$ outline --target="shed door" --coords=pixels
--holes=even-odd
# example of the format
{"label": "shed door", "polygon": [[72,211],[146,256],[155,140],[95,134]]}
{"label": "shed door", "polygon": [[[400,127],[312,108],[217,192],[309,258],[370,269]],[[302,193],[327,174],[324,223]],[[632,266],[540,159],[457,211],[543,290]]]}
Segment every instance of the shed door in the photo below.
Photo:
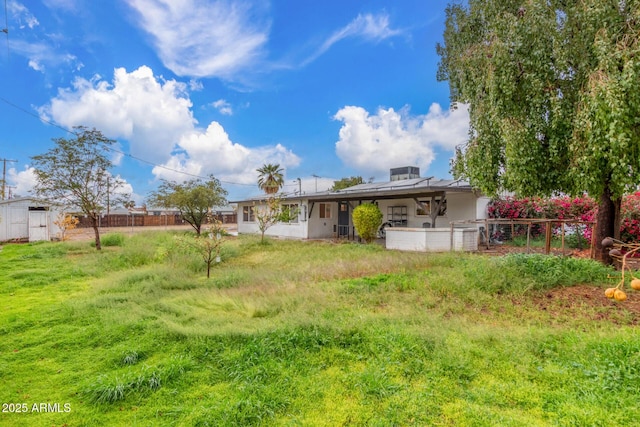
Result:
{"label": "shed door", "polygon": [[31,242],[36,241],[49,240],[48,217],[48,212],[44,210],[29,210],[29,241]]}

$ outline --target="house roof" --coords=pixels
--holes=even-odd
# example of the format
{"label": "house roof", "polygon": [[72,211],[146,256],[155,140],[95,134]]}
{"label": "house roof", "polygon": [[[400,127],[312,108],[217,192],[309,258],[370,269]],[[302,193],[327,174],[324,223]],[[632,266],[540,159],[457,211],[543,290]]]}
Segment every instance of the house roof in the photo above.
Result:
{"label": "house roof", "polygon": [[[438,180],[431,178],[417,178],[384,182],[360,184],[337,191],[328,191],[313,193],[283,195],[282,200],[297,200],[306,199],[313,202],[338,201],[361,200],[370,200],[393,199],[411,197],[417,198],[441,196],[446,193],[459,192],[471,193],[475,190],[468,182],[460,180]],[[264,200],[264,195],[243,201],[259,201]]]}
{"label": "house roof", "polygon": [[19,203],[23,202],[28,201],[44,206],[56,206],[57,204],[53,202],[41,199],[31,196],[20,196],[9,199],[0,200],[0,205],[7,205]]}

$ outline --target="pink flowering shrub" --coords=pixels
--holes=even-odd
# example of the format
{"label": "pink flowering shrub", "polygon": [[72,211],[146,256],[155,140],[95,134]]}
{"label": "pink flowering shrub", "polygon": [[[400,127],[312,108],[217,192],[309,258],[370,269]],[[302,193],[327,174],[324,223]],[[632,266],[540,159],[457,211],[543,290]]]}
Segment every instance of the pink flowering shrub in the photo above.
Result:
{"label": "pink flowering shrub", "polygon": [[[575,197],[564,196],[549,198],[524,198],[520,199],[512,197],[502,199],[498,198],[491,201],[488,207],[488,218],[519,219],[539,218],[573,220],[584,222],[590,222],[595,221],[597,210],[597,203],[589,196]],[[640,191],[624,196],[621,206],[621,240],[628,242],[640,240]],[[591,239],[592,228],[590,224],[583,229],[583,238]]]}

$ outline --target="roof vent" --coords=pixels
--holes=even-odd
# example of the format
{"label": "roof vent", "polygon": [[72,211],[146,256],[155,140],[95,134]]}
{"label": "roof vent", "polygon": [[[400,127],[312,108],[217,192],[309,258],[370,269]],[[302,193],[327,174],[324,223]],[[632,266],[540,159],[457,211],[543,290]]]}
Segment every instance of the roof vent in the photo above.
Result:
{"label": "roof vent", "polygon": [[392,168],[390,170],[390,181],[394,181],[405,180],[409,179],[420,178],[420,171],[418,167],[412,166],[404,166],[406,167]]}

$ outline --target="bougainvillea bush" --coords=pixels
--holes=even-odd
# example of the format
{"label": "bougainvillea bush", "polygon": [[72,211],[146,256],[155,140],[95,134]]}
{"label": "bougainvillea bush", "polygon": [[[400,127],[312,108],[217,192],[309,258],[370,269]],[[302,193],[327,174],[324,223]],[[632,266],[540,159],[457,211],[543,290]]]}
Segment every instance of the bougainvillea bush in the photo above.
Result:
{"label": "bougainvillea bush", "polygon": [[[587,196],[578,197],[563,196],[548,198],[521,198],[509,197],[493,199],[488,206],[488,217],[498,219],[550,219],[573,220],[586,223],[594,222],[597,211],[597,203],[591,198]],[[640,240],[640,190],[623,198],[621,208],[621,239],[626,242]],[[588,223],[582,230],[583,238],[591,239],[592,226]],[[532,235],[538,234],[540,228],[532,227]]]}

